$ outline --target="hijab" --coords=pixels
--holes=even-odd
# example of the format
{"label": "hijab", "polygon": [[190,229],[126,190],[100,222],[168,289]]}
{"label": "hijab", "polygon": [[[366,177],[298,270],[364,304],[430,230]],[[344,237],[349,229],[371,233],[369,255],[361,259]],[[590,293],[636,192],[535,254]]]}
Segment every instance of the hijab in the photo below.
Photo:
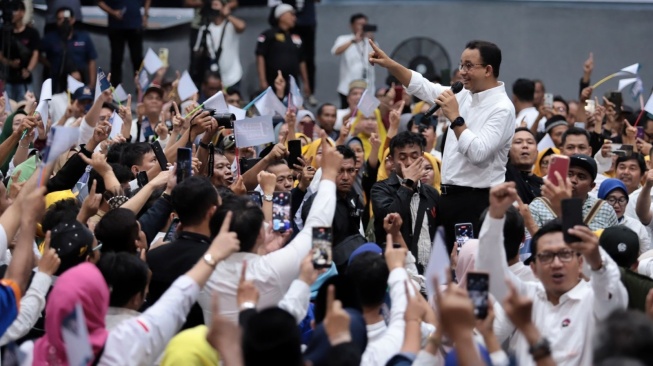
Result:
{"label": "hijab", "polygon": [[[374,116],[376,120],[377,124],[377,134],[381,142],[385,141],[387,133],[381,117],[380,111],[377,108],[374,112]],[[356,136],[362,141],[365,154],[365,160],[367,160],[372,149],[372,146],[370,140],[370,136],[365,134],[361,132]],[[353,123],[351,127],[352,131],[355,130],[356,125],[364,118],[362,112],[358,111],[357,116]],[[378,152],[380,157],[382,155],[381,151]]]}
{"label": "hijab", "polygon": [[35,341],[33,364],[38,365],[53,364],[68,365],[64,341],[61,332],[61,327],[64,320],[74,309],[77,303],[80,303],[83,310],[89,338],[94,356],[97,357],[103,349],[109,333],[105,327],[105,318],[109,305],[109,290],[101,273],[94,264],[85,262],[67,270],[57,279],[52,290],[49,295],[46,306],[45,335]]}
{"label": "hijab", "polygon": [[[316,169],[320,168],[319,167],[315,158],[322,143],[322,139],[316,139],[309,144],[302,147],[302,154],[305,161],[308,161],[312,156],[311,166]],[[329,137],[328,140],[330,145],[335,146],[335,143]]]}
{"label": "hijab", "polygon": [[386,171],[385,164],[386,159],[389,157],[389,148],[386,148],[383,152],[382,157],[379,162],[379,166],[377,176],[377,182],[380,181],[388,179],[391,172]]}
{"label": "hijab", "polygon": [[183,331],[177,334],[168,344],[166,348],[160,364],[162,366],[179,365],[206,366],[219,365],[219,357],[218,353],[208,342],[206,338],[209,328],[205,325],[201,325]]}
{"label": "hijab", "polygon": [[[2,132],[0,134],[0,145],[13,134],[13,120],[16,115],[26,115],[26,112],[24,110],[20,109],[9,116],[6,120],[2,128]],[[4,175],[6,174],[9,167],[11,161],[17,150],[18,146],[17,145],[12,147],[6,161],[0,163],[0,169]]]}
{"label": "hijab", "polygon": [[436,190],[440,191],[441,177],[440,161],[434,156],[430,153],[424,152],[423,155],[426,160],[432,165],[434,173],[434,179],[432,185]]}
{"label": "hijab", "polygon": [[543,158],[549,155],[554,154],[558,154],[560,153],[559,149],[552,147],[551,147],[539,152],[534,166],[533,171],[532,169],[533,174],[541,178],[544,178],[544,174],[542,173],[540,165]]}
{"label": "hijab", "polygon": [[458,259],[457,264],[455,270],[456,277],[458,280],[458,286],[461,288],[466,288],[467,273],[474,270],[475,266],[475,260],[476,254],[478,250],[479,242],[477,239],[470,239],[462,246],[458,254]]}

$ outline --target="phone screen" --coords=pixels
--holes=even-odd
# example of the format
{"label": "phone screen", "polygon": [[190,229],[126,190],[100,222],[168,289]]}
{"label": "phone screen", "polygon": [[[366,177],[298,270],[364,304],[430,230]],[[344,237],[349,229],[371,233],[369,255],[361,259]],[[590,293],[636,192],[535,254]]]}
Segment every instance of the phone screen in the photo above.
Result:
{"label": "phone screen", "polygon": [[164,238],[164,242],[170,242],[174,240],[176,235],[176,231],[180,221],[179,217],[175,217],[172,221],[170,226]]}
{"label": "phone screen", "polygon": [[[395,86],[395,94],[394,103],[401,102],[399,101],[403,100],[403,94],[404,90],[403,86],[399,85],[400,86]],[[401,114],[401,111],[400,112]]]}
{"label": "phone screen", "polygon": [[568,229],[570,229],[577,225],[584,225],[582,211],[583,201],[579,198],[571,198],[569,199],[565,199],[561,201],[562,217],[561,215],[564,242],[568,244],[581,241],[580,239],[568,233]]}
{"label": "phone screen", "polygon": [[294,165],[299,164],[300,164],[298,159],[301,157],[301,140],[289,140],[288,143],[288,150],[289,154],[288,161],[288,165],[290,169],[294,169]]}
{"label": "phone screen", "polygon": [[561,155],[553,155],[551,159],[551,164],[550,162],[549,170],[547,175],[547,179],[553,183],[554,185],[558,186],[559,184],[558,178],[556,177],[555,172],[559,173],[562,179],[566,179],[568,175],[569,167],[569,157]]}
{"label": "phone screen", "polygon": [[249,198],[254,202],[260,207],[262,206],[262,198],[260,193],[256,191],[249,191],[248,194]]}
{"label": "phone screen", "polygon": [[178,148],[177,159],[177,165],[176,169],[177,183],[181,183],[185,179],[192,175],[192,150],[189,148],[184,147]]}
{"label": "phone screen", "polygon": [[636,138],[638,139],[642,139],[642,141],[645,137],[644,128],[641,126],[637,126],[637,131]]}
{"label": "phone screen", "polygon": [[290,192],[273,192],[273,231],[284,232],[291,228],[290,215],[290,211],[291,199]]}
{"label": "phone screen", "polygon": [[471,223],[462,223],[460,224],[456,224],[455,226],[456,244],[457,242],[458,252],[466,242],[470,239],[474,237],[473,231],[473,227]]}
{"label": "phone screen", "polygon": [[485,319],[488,313],[489,299],[488,301],[489,289],[489,276],[487,273],[471,272],[467,272],[467,290],[470,298],[474,306],[474,313],[476,318],[481,319]]}
{"label": "phone screen", "polygon": [[544,105],[548,107],[553,107],[553,94],[549,93],[545,93],[544,96]]}
{"label": "phone screen", "polygon": [[160,48],[159,51],[159,58],[165,67],[169,66],[168,63],[169,53],[169,49],[167,48]]}
{"label": "phone screen", "polygon": [[312,260],[314,268],[329,268],[332,264],[332,243],[333,239],[332,228],[328,227],[313,227],[312,232],[312,238],[313,258]]}

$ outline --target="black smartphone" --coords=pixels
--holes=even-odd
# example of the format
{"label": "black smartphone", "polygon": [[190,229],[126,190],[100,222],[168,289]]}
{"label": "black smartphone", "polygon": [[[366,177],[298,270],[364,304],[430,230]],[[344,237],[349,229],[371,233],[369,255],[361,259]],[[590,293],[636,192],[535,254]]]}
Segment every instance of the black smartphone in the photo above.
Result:
{"label": "black smartphone", "polygon": [[467,272],[467,290],[470,298],[474,306],[474,314],[477,319],[484,319],[488,316],[489,296],[489,274],[480,272]]}
{"label": "black smartphone", "polygon": [[142,187],[146,185],[149,181],[149,179],[146,171],[139,171],[137,175],[137,182],[139,187]]}
{"label": "black smartphone", "polygon": [[242,175],[258,163],[262,158],[240,158],[239,161],[240,174]]}
{"label": "black smartphone", "polygon": [[301,140],[289,140],[288,143],[288,150],[289,154],[288,161],[288,165],[292,171],[293,168],[294,170],[294,165],[299,165],[300,164],[298,159],[301,157]]}
{"label": "black smartphone", "polygon": [[377,32],[378,28],[377,25],[370,24],[366,24],[364,25],[363,26],[363,32]]}
{"label": "black smartphone", "polygon": [[328,227],[312,227],[312,244],[313,256],[312,260],[314,268],[329,268],[332,264],[332,247],[333,237],[332,228]]}
{"label": "black smartphone", "polygon": [[623,97],[621,92],[610,92],[607,99],[611,102],[615,104],[615,110],[618,114],[622,111]]}
{"label": "black smartphone", "polygon": [[161,169],[161,171],[164,171],[168,169],[167,164],[168,166],[168,162],[162,147],[161,146],[158,140],[150,144],[156,157]]}
{"label": "black smartphone", "polygon": [[470,223],[460,223],[455,225],[455,234],[458,252],[466,242],[470,239],[474,237],[473,230],[473,225]]}
{"label": "black smartphone", "polygon": [[192,174],[192,151],[190,148],[182,147],[178,148],[177,157],[177,164],[176,171],[177,183],[181,183],[184,179],[190,177]]}
{"label": "black smartphone", "polygon": [[164,242],[170,242],[176,239],[176,231],[178,226],[180,222],[180,220],[178,217],[174,217],[169,228],[168,229],[164,238]]}
{"label": "black smartphone", "polygon": [[251,191],[247,193],[250,199],[254,202],[260,207],[262,206],[262,198],[260,193],[256,191]]}
{"label": "black smartphone", "polygon": [[285,232],[291,228],[290,213],[291,201],[291,197],[290,192],[273,192],[273,230],[279,232]]}
{"label": "black smartphone", "polygon": [[581,241],[578,237],[569,234],[567,229],[570,229],[577,225],[584,225],[582,211],[583,201],[579,198],[569,198],[561,201],[562,217],[561,216],[562,224],[564,241],[568,244]]}

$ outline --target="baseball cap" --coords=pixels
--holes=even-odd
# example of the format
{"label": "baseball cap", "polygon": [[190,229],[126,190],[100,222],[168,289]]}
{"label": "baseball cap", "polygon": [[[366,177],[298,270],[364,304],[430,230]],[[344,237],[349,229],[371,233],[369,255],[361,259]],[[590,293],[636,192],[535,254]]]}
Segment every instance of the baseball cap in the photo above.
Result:
{"label": "baseball cap", "polygon": [[350,91],[353,89],[358,88],[367,89],[368,84],[367,83],[365,80],[355,80],[351,82],[350,81],[348,88],[349,92]]}
{"label": "baseball cap", "polygon": [[164,93],[162,88],[158,85],[153,83],[148,86],[143,94],[143,96],[147,95],[149,93],[154,92],[158,94],[162,99]]}
{"label": "baseball cap", "polygon": [[626,226],[620,225],[616,225],[605,229],[599,239],[599,244],[620,267],[629,268],[636,262],[639,254],[639,238],[637,234]]}
{"label": "baseball cap", "polygon": [[91,253],[94,240],[93,234],[86,226],[75,220],[60,222],[51,232],[51,236],[50,247],[56,251],[61,260],[61,264],[55,275],[59,275],[68,269],[86,261],[87,256]]}
{"label": "baseball cap", "polygon": [[88,100],[94,100],[94,93],[91,89],[91,88],[85,85],[85,86],[80,87],[76,90],[75,91],[71,97],[74,100],[81,100],[79,101]]}
{"label": "baseball cap", "polygon": [[593,182],[597,176],[597,165],[595,160],[591,157],[587,155],[581,154],[575,154],[570,157],[570,167],[579,167],[587,171],[591,176]]}

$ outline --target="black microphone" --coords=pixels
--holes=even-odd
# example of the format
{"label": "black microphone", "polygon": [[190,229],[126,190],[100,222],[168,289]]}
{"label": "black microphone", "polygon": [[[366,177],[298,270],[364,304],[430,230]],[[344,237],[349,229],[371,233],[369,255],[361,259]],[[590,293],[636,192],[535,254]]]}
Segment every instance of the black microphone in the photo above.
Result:
{"label": "black microphone", "polygon": [[[436,103],[428,109],[425,113],[423,118],[430,118],[440,107],[441,106]],[[453,92],[455,94],[459,93],[463,88],[463,84],[459,81],[451,85],[451,89]]]}

